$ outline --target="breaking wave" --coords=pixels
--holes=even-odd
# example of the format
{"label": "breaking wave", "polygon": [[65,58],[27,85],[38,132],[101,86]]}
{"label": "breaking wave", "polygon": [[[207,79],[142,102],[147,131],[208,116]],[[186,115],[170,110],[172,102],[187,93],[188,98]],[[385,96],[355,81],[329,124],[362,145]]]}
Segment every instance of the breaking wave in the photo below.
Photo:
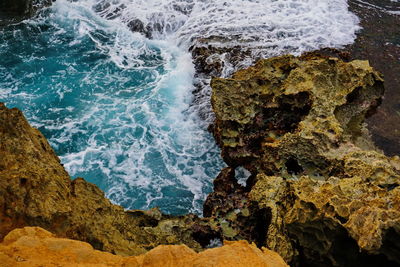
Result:
{"label": "breaking wave", "polygon": [[45,10],[36,18],[0,30],[0,99],[10,107],[17,107],[23,110],[31,123],[42,131],[60,156],[65,167],[74,178],[80,176],[100,186],[111,200],[129,209],[144,209],[157,206],[167,213],[178,214],[190,212],[201,213],[203,200],[212,189],[212,181],[224,165],[212,137],[207,130],[208,122],[198,118],[199,109],[209,109],[208,105],[192,105],[195,69],[188,49],[202,39],[208,39],[214,46],[227,47],[241,46],[250,50],[252,54],[234,66],[226,64],[223,76],[227,76],[236,69],[251,64],[254,58],[274,56],[285,53],[298,54],[323,47],[338,47],[354,42],[359,20],[348,11],[345,0],[263,0],[233,0],[229,1],[209,0],[79,0],[72,1],[58,0],[51,8]]}

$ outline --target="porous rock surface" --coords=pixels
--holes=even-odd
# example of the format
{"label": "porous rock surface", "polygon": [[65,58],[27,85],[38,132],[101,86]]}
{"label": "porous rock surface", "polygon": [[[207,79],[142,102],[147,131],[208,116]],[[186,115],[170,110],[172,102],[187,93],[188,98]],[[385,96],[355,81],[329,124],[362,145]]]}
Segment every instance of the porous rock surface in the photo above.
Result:
{"label": "porous rock surface", "polygon": [[[285,56],[260,61],[253,67],[238,72],[228,79],[214,78],[211,83],[213,89],[212,103],[216,119],[212,129],[228,165],[214,181],[214,192],[209,195],[204,207],[205,218],[201,219],[193,215],[174,217],[163,215],[156,209],[148,211],[124,211],[121,207],[111,204],[97,187],[81,179],[71,180],[42,134],[29,125],[18,109],[8,109],[0,103],[0,240],[12,229],[25,226],[40,226],[60,236],[88,242],[96,249],[123,255],[138,255],[161,244],[184,244],[197,251],[207,246],[212,239],[235,240],[246,239],[260,247],[265,246],[279,253],[294,266],[377,266],[395,266],[399,264],[400,202],[399,191],[400,159],[396,157],[389,158],[376,151],[363,122],[380,104],[384,90],[382,76],[373,70],[366,61],[354,61],[346,63],[338,59],[309,54],[301,57]],[[236,181],[235,169],[240,166],[252,172],[245,187]]]}
{"label": "porous rock surface", "polygon": [[77,266],[81,267],[100,266],[115,267],[120,266],[138,267],[143,266],[166,267],[171,266],[181,267],[202,266],[207,267],[211,266],[222,267],[226,266],[233,267],[245,267],[249,266],[256,267],[286,267],[288,266],[278,254],[272,251],[265,249],[261,250],[245,241],[227,242],[224,246],[197,253],[184,245],[162,245],[142,255],[138,256],[125,257],[95,250],[87,243],[82,242],[69,239],[58,238],[49,232],[39,227],[24,227],[26,228],[16,229],[9,233],[0,244],[0,265],[3,267],[13,267],[22,266],[36,267],[65,266]]}
{"label": "porous rock surface", "polygon": [[237,216],[258,217],[253,214],[263,212],[256,228],[257,235],[251,235],[259,246],[265,246],[276,251],[295,266],[373,266],[377,264],[392,266],[400,263],[400,162],[399,157],[388,158],[376,150],[365,127],[364,121],[378,106],[384,91],[382,76],[371,68],[368,62],[356,60],[346,63],[338,59],[309,54],[301,57],[285,56],[258,61],[255,66],[239,71],[229,79],[214,78],[211,83],[213,89],[212,103],[216,118],[213,128],[216,139],[222,150],[222,156],[229,165],[217,179],[235,181],[234,169],[242,165],[251,172],[246,187],[236,184],[235,188],[216,186],[214,192],[208,196],[205,206],[205,215],[225,220],[235,233],[246,231],[246,224],[237,222]]}
{"label": "porous rock surface", "polygon": [[[36,129],[31,127],[18,109],[7,109],[4,104],[0,103],[0,241],[11,230],[19,227],[30,226],[40,226],[59,236],[88,242],[96,249],[124,255],[138,255],[161,244],[185,244],[194,249],[201,250],[201,245],[193,238],[198,231],[202,231],[202,220],[192,214],[184,217],[175,217],[164,215],[157,209],[146,211],[125,211],[122,207],[112,204],[98,187],[80,178],[72,180],[61,164],[58,158],[43,135]],[[197,238],[201,241],[201,235]]]}

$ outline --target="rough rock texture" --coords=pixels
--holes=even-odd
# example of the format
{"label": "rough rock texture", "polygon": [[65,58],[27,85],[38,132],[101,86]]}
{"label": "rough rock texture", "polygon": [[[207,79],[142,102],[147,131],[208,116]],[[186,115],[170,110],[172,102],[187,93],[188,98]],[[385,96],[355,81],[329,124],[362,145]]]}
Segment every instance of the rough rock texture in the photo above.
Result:
{"label": "rough rock texture", "polygon": [[218,237],[225,240],[242,240],[240,239],[250,240],[260,247],[265,246],[265,238],[268,228],[264,225],[270,225],[272,216],[270,207],[260,208],[256,201],[248,201],[248,193],[245,188],[238,183],[235,177],[235,170],[229,167],[222,170],[218,176],[214,181],[214,191],[208,196],[204,206],[203,214],[207,218],[209,218],[210,224],[214,226],[213,229],[217,229],[220,234]]}
{"label": "rough rock texture", "polygon": [[104,197],[104,193],[96,186],[80,178],[72,181],[46,140],[38,130],[31,127],[18,109],[8,109],[0,102],[0,240],[12,229],[25,226],[39,226],[51,231],[59,236],[80,240],[90,243],[94,248],[122,255],[136,255],[144,252],[161,244],[179,244],[183,243],[197,250],[201,249],[200,243],[206,246],[209,240],[203,237],[212,237],[213,230],[208,226],[203,226],[203,220],[193,215],[188,215],[184,217],[170,217],[162,214],[156,209],[145,211],[126,211],[121,207],[113,204]]}
{"label": "rough rock texture", "polygon": [[193,92],[193,102],[192,104],[198,107],[200,117],[204,120],[211,122],[210,118],[212,115],[210,101],[211,94],[210,83],[211,77],[224,77],[228,76],[236,69],[244,68],[244,66],[248,66],[254,60],[250,49],[238,46],[228,46],[224,43],[230,44],[228,40],[225,40],[221,37],[215,36],[212,37],[197,39],[194,45],[189,48],[189,52],[191,53],[195,70],[194,84],[195,88]]}
{"label": "rough rock texture", "polygon": [[370,131],[374,141],[388,156],[400,155],[400,148],[399,144],[400,140],[400,75],[398,75],[400,71],[400,26],[400,2],[389,0],[349,0],[349,10],[357,15],[360,19],[360,25],[362,29],[357,35],[355,42],[344,49],[348,52],[352,59],[364,59],[369,60],[371,65],[377,70],[384,74],[385,80],[385,97],[381,106],[374,115],[367,120]]}
{"label": "rough rock texture", "polygon": [[0,27],[9,24],[16,23],[24,19],[31,17],[40,9],[46,6],[49,6],[54,1],[50,0],[1,0],[0,5]]}
{"label": "rough rock texture", "polygon": [[261,250],[245,241],[228,242],[222,247],[207,250],[198,254],[184,245],[169,246],[163,245],[152,250],[143,255],[135,257],[124,257],[94,250],[91,245],[83,242],[68,239],[58,238],[49,232],[37,227],[27,227],[14,230],[8,234],[0,245],[0,263],[3,267],[26,266],[32,267],[63,266],[123,266],[138,267],[143,266],[154,267],[183,266],[187,267],[194,266],[201,267],[217,266],[220,267],[227,266],[231,267],[235,266],[270,267],[286,267],[288,266],[278,254],[272,251],[265,249]]}
{"label": "rough rock texture", "polygon": [[[258,218],[254,213],[264,210],[270,219],[263,218],[264,230],[249,234],[251,240],[276,251],[294,265],[307,266],[357,266],[361,264],[369,266],[379,263],[391,264],[400,263],[400,186],[400,161],[398,157],[389,158],[376,151],[363,122],[378,106],[384,91],[382,76],[370,67],[367,61],[354,61],[346,63],[338,59],[309,54],[302,57],[285,56],[260,61],[253,67],[238,72],[228,79],[214,78],[211,83],[213,89],[212,103],[215,114],[214,134],[222,150],[222,156],[232,169],[225,171],[226,180],[234,179],[233,169],[241,165],[252,173],[245,188],[238,188],[238,193],[233,198],[230,187],[217,187],[206,201],[207,217],[226,217],[233,212],[238,213],[245,207],[253,206],[248,217]],[[234,222],[230,224],[237,232],[241,232],[246,226]],[[217,199],[225,199],[226,203],[221,203]]]}

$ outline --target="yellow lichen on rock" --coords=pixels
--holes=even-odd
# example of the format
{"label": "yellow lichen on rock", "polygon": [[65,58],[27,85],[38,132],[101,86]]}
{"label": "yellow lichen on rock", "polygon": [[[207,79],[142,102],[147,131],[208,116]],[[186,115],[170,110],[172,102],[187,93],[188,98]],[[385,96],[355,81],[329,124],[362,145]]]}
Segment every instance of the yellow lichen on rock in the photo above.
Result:
{"label": "yellow lichen on rock", "polygon": [[88,267],[116,267],[118,266],[133,267],[209,267],[213,266],[218,267],[286,267],[288,266],[277,253],[267,250],[261,250],[245,241],[229,242],[222,247],[210,249],[200,253],[196,253],[185,245],[162,245],[142,255],[138,256],[124,257],[94,250],[92,246],[83,242],[69,239],[59,238],[44,229],[37,227],[27,227],[14,230],[8,234],[0,245],[0,267],[42,267],[65,266]]}
{"label": "yellow lichen on rock", "polygon": [[[228,221],[230,212],[243,209],[240,203],[252,203],[251,217],[263,210],[269,215],[263,220],[258,220],[256,231],[262,235],[248,234],[249,239],[276,251],[289,262],[300,266],[304,264],[315,266],[355,266],[378,263],[390,266],[400,262],[400,162],[398,157],[387,157],[377,150],[370,138],[364,121],[379,105],[384,92],[383,79],[380,73],[373,70],[367,61],[356,60],[348,62],[311,53],[300,57],[284,56],[261,60],[252,67],[237,72],[230,78],[213,78],[212,83],[212,104],[216,117],[213,129],[217,141],[222,150],[222,154],[229,167],[222,172],[214,184],[234,180],[234,169],[241,165],[250,171],[251,175],[245,188],[237,185],[234,193],[218,186],[206,200],[208,216],[223,217]],[[235,219],[229,223],[234,226],[237,233],[246,232],[246,223],[239,224]]]}
{"label": "yellow lichen on rock", "polygon": [[72,180],[61,164],[59,159],[43,135],[36,129],[30,126],[20,110],[6,108],[4,104],[0,103],[0,240],[10,231],[18,227],[31,226],[40,226],[60,236],[88,242],[97,249],[123,255],[139,255],[161,244],[185,244],[192,248],[199,250],[201,246],[192,236],[192,227],[202,222],[200,218],[192,215],[178,217],[166,216],[156,209],[145,211],[126,211],[120,206],[112,204],[98,187],[80,178]]}

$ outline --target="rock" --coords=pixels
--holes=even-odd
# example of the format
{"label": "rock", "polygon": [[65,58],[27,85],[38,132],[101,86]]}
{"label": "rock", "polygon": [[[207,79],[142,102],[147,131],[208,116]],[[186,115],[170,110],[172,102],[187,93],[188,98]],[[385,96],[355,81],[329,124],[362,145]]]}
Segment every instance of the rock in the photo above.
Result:
{"label": "rock", "polygon": [[87,242],[97,249],[123,255],[137,255],[155,247],[160,244],[185,244],[194,249],[198,250],[202,248],[199,242],[204,243],[210,241],[202,239],[201,230],[203,224],[208,225],[206,221],[193,215],[189,215],[182,217],[175,217],[164,215],[156,209],[148,211],[125,211],[122,207],[112,204],[98,187],[80,178],[72,180],[64,169],[59,160],[45,138],[38,130],[31,127],[18,109],[8,109],[0,102],[0,240],[11,230],[19,227],[30,226],[40,226],[60,236]]}
{"label": "rock", "polygon": [[[251,209],[249,217],[258,217],[251,213],[257,210],[267,210],[271,219],[264,221],[265,240],[257,242],[276,251],[295,266],[351,266],[381,264],[388,266],[400,263],[400,245],[399,241],[400,228],[399,197],[400,161],[398,157],[389,158],[377,151],[369,137],[364,121],[374,111],[381,101],[384,90],[382,77],[370,67],[367,61],[356,60],[347,63],[335,58],[319,56],[311,53],[302,57],[284,56],[260,61],[254,66],[236,73],[229,79],[214,78],[211,83],[213,89],[212,104],[216,117],[213,129],[217,141],[222,150],[222,156],[232,169],[242,165],[252,173],[245,190],[238,190],[242,203],[257,203],[258,207]],[[207,201],[208,216],[212,217],[233,212],[238,209],[238,205],[217,204],[212,193]],[[230,189],[219,190],[219,199],[230,199]],[[246,227],[236,224],[239,232]],[[247,236],[254,242],[254,233]]]}
{"label": "rock", "polygon": [[216,36],[212,36],[212,37],[197,39],[193,42],[195,44],[189,48],[189,52],[191,53],[195,70],[196,69],[194,83],[195,89],[193,92],[193,101],[192,105],[198,107],[200,117],[204,120],[211,122],[210,117],[212,117],[210,101],[211,92],[210,83],[210,79],[213,77],[224,77],[231,74],[234,70],[242,67],[247,64],[249,60],[253,63],[254,57],[249,48],[238,46],[229,47],[229,40]]}
{"label": "rock", "polygon": [[135,257],[124,257],[94,250],[92,246],[87,243],[68,239],[60,238],[41,228],[35,227],[27,227],[14,230],[8,234],[0,245],[0,261],[3,267],[26,266],[34,267],[61,266],[126,266],[136,267],[145,266],[149,267],[154,266],[183,266],[187,267],[194,266],[216,266],[220,267],[227,266],[231,267],[238,266],[251,266],[286,267],[288,266],[278,254],[266,249],[261,250],[245,241],[232,242],[228,242],[222,247],[207,250],[198,254],[184,245],[169,246],[163,245],[156,248],[142,255]]}
{"label": "rock", "polygon": [[362,30],[357,33],[357,38],[354,43],[343,49],[350,54],[352,59],[358,58],[368,60],[373,67],[384,75],[385,79],[385,97],[380,107],[374,115],[367,119],[368,125],[373,139],[377,146],[383,150],[386,155],[393,156],[400,154],[400,116],[400,77],[398,74],[400,71],[400,27],[397,26],[400,24],[400,2],[387,0],[365,0],[361,1],[355,0],[348,0],[349,10],[359,17]]}
{"label": "rock", "polygon": [[146,37],[150,38],[150,34],[152,33],[147,32],[143,22],[142,21],[138,19],[133,19],[135,20],[131,20],[127,25],[129,29],[133,32],[138,32],[142,33],[146,35]]}
{"label": "rock", "polygon": [[295,264],[311,266],[359,266],[362,262],[369,266],[375,266],[381,263],[385,266],[397,266],[399,259],[399,245],[400,195],[398,190],[389,191],[366,181],[358,175],[347,180],[331,176],[327,181],[317,181],[307,176],[303,176],[297,181],[285,181],[282,177],[270,176],[259,174],[257,183],[252,190],[250,200],[259,201],[260,207],[268,207],[273,210],[273,223],[269,226],[267,240],[268,247],[287,255],[299,255]]}
{"label": "rock", "polygon": [[51,6],[52,0],[2,0],[0,4],[0,26],[8,25],[9,24],[16,23],[22,20],[33,16],[40,9],[47,6]]}
{"label": "rock", "polygon": [[265,225],[269,225],[271,220],[271,212],[270,208],[260,208],[256,201],[249,201],[248,192],[245,187],[239,185],[235,177],[235,172],[233,168],[224,168],[214,182],[214,191],[208,196],[204,205],[203,213],[205,217],[209,218],[210,224],[214,224],[220,233],[220,237],[224,240],[249,240],[254,243],[259,247],[266,246],[265,239],[267,232]]}
{"label": "rock", "polygon": [[327,151],[330,145],[336,147],[348,142],[357,144],[367,148],[373,147],[362,124],[364,117],[378,105],[384,91],[382,78],[364,61],[356,61],[345,63],[333,58],[297,58],[286,56],[260,61],[253,67],[236,73],[232,79],[213,79],[211,84],[213,89],[212,104],[216,115],[215,134],[217,141],[223,149],[223,158],[233,166],[243,165],[250,170],[263,165],[263,169],[275,173],[285,169],[288,174],[302,172],[311,173],[326,172],[326,158],[332,156]]}

